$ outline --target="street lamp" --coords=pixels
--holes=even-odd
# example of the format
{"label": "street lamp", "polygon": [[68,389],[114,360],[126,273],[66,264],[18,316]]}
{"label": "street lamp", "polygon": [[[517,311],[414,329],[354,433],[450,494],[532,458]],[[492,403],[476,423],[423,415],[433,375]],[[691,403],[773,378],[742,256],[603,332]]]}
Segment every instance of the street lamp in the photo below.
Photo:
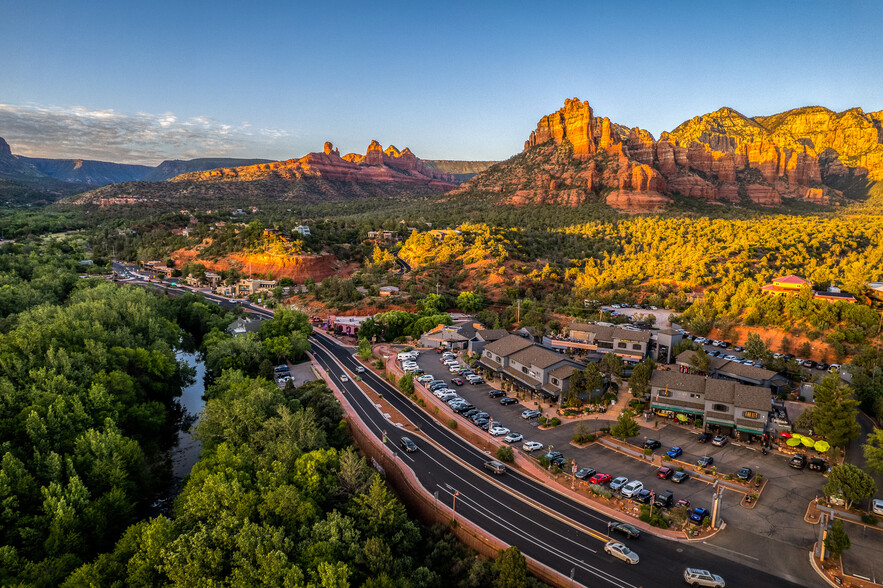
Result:
{"label": "street lamp", "polygon": [[453,505],[452,509],[453,517],[453,521],[456,522],[456,498],[459,494],[459,492],[455,490],[453,497]]}

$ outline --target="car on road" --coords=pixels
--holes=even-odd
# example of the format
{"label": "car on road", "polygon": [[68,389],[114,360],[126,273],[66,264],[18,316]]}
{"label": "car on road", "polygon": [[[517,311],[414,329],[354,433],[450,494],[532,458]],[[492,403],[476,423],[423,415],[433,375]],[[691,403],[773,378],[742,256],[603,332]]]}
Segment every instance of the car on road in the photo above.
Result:
{"label": "car on road", "polygon": [[689,474],[685,472],[681,471],[677,471],[672,474],[671,481],[678,484],[682,483],[690,478]]}
{"label": "car on road", "polygon": [[621,543],[613,541],[606,543],[604,548],[605,552],[630,564],[637,564],[639,561],[639,556],[633,551]]}
{"label": "car on road", "polygon": [[521,433],[510,432],[503,440],[504,442],[509,444],[516,443],[522,441],[523,437]]}
{"label": "car on road", "polygon": [[654,500],[653,504],[660,508],[667,507],[671,507],[674,501],[674,496],[672,490],[665,490],[656,494]]}
{"label": "car on road", "polygon": [[610,489],[614,491],[618,491],[629,482],[628,478],[623,476],[619,476],[610,481]]}
{"label": "car on road", "polygon": [[484,462],[484,468],[496,475],[500,475],[506,473],[506,467],[501,463],[495,460]]}
{"label": "car on road", "polygon": [[663,466],[658,469],[656,473],[657,478],[668,480],[673,475],[674,471],[671,467]]}
{"label": "car on road", "polygon": [[501,405],[507,406],[508,405],[515,404],[519,401],[517,399],[509,397],[504,397],[499,401]]}
{"label": "car on road", "polygon": [[607,526],[609,536],[615,532],[623,535],[631,539],[638,539],[641,534],[640,530],[632,525],[625,523],[614,521],[610,521]]}
{"label": "car on road", "polygon": [[595,469],[588,467],[578,469],[574,476],[579,479],[586,479],[590,477],[596,473]]}
{"label": "car on road", "polygon": [[727,437],[726,437],[722,435],[716,435],[712,440],[712,444],[719,447],[726,445],[727,441]]}
{"label": "car on road", "polygon": [[637,480],[632,480],[623,486],[620,491],[623,496],[629,498],[638,494],[643,488],[643,483]]}
{"label": "car on road", "polygon": [[714,462],[714,458],[710,456],[701,456],[697,462],[697,466],[704,468],[710,467]]}
{"label": "car on road", "polygon": [[697,437],[697,441],[701,443],[705,443],[709,441],[712,437],[710,434],[706,432],[701,432],[703,433],[699,433]]}
{"label": "car on road", "polygon": [[464,380],[462,378],[458,377],[454,377],[451,381],[454,385],[460,386],[464,384]]}
{"label": "car on road", "polygon": [[692,586],[698,586],[716,588],[725,588],[725,581],[720,575],[713,574],[707,570],[692,568],[687,568],[684,572],[684,579],[686,583]]}
{"label": "car on road", "polygon": [[506,393],[502,390],[492,389],[488,394],[489,397],[494,398],[505,397]]}
{"label": "car on road", "polygon": [[532,419],[537,418],[543,414],[540,410],[529,409],[522,412],[521,417],[524,419]]}
{"label": "car on road", "polygon": [[538,442],[534,441],[528,441],[523,444],[522,449],[527,452],[531,452],[539,450],[544,447],[543,443]]}
{"label": "car on road", "polygon": [[807,464],[807,460],[805,456],[801,454],[795,454],[789,461],[789,466],[796,469],[804,469]]}
{"label": "car on road", "polygon": [[682,448],[678,446],[672,446],[666,453],[669,457],[673,459],[678,457],[682,455],[683,453]]}
{"label": "car on road", "polygon": [[661,447],[661,443],[657,440],[651,439],[646,439],[643,444],[644,449],[645,448],[649,448],[652,450]]}
{"label": "car on road", "polygon": [[417,445],[408,437],[402,437],[400,441],[400,445],[405,451],[410,453],[412,452],[416,452],[418,449]]}
{"label": "car on road", "polygon": [[612,478],[611,474],[603,473],[596,473],[589,478],[589,482],[592,484],[598,484],[598,485],[610,482]]}
{"label": "car on road", "polygon": [[362,366],[357,366],[355,370],[357,374],[358,373],[363,373],[365,372],[365,368]]}
{"label": "car on road", "polygon": [[500,426],[495,426],[489,430],[489,434],[495,437],[507,435],[511,432],[508,428]]}
{"label": "car on road", "polygon": [[736,474],[736,476],[739,480],[747,482],[753,477],[753,472],[751,468],[747,467],[742,467]]}
{"label": "car on road", "polygon": [[705,518],[710,516],[710,512],[706,508],[696,507],[690,515],[690,520],[696,523],[701,524]]}
{"label": "car on road", "polygon": [[345,374],[340,376],[340,381],[345,383],[349,381],[348,377]]}

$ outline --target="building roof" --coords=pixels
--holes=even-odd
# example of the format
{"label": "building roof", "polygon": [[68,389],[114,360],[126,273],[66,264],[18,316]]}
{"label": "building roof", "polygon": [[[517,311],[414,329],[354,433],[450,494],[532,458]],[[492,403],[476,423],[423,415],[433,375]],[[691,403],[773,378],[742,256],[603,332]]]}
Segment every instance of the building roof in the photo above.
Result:
{"label": "building roof", "polygon": [[766,413],[771,410],[771,394],[768,388],[738,384],[736,384],[735,391],[735,398],[734,403],[736,407],[749,409]]}
{"label": "building roof", "polygon": [[771,281],[774,283],[785,284],[801,285],[810,283],[804,279],[794,275],[788,275],[783,277],[775,278]]}
{"label": "building roof", "polygon": [[475,338],[477,332],[478,332],[483,328],[482,324],[474,322],[465,322],[457,325],[457,328],[460,334],[463,335],[466,340],[470,340]]}
{"label": "building roof", "polygon": [[492,342],[500,339],[510,334],[504,329],[488,329],[486,330],[476,330],[476,336],[482,340],[486,342]]}
{"label": "building roof", "polygon": [[506,357],[533,345],[530,341],[515,335],[508,335],[508,336],[488,344],[484,349],[499,356]]}
{"label": "building roof", "polygon": [[705,377],[673,371],[665,371],[655,370],[652,374],[649,382],[651,386],[661,388],[666,388],[696,393],[705,393]]}
{"label": "building roof", "polygon": [[[722,402],[733,405],[735,397],[735,390],[737,383],[729,380],[713,379],[707,379],[705,390],[705,395],[706,401],[717,402]],[[768,390],[766,395],[769,395]]]}
{"label": "building roof", "polygon": [[540,369],[544,369],[551,366],[566,360],[562,355],[549,350],[538,345],[531,345],[531,346],[521,350],[509,356],[510,361],[516,361],[524,365],[533,366]]}
{"label": "building roof", "polygon": [[511,377],[532,388],[535,390],[539,390],[542,386],[540,381],[512,368],[508,366],[502,369],[503,372]]}
{"label": "building roof", "polygon": [[841,300],[856,301],[855,297],[851,294],[843,292],[836,292],[818,291],[814,291],[814,298],[823,299]]}
{"label": "building roof", "polygon": [[641,330],[638,331],[613,327],[613,337],[620,340],[629,341],[642,342],[646,343],[650,341],[651,337],[651,333],[649,331]]}
{"label": "building roof", "polygon": [[714,366],[715,371],[722,374],[732,374],[734,377],[755,380],[759,382],[773,378],[777,373],[771,370],[755,366],[751,366],[731,361],[726,361],[720,366]]}
{"label": "building roof", "polygon": [[645,342],[649,342],[651,338],[650,331],[625,329],[619,327],[602,325],[574,322],[569,325],[569,332],[577,331],[586,332],[591,334],[589,338],[592,342],[601,341],[611,341],[618,339],[628,341]]}
{"label": "building roof", "polygon": [[482,355],[478,362],[493,371],[498,371],[502,365],[483,355]]}
{"label": "building roof", "polygon": [[557,367],[549,372],[549,376],[563,380],[571,376],[574,370],[579,369],[577,366],[567,363],[567,364]]}
{"label": "building roof", "polygon": [[468,339],[454,329],[446,328],[439,331],[434,331],[424,334],[422,338],[427,339],[441,341],[454,341],[458,342],[467,341]]}

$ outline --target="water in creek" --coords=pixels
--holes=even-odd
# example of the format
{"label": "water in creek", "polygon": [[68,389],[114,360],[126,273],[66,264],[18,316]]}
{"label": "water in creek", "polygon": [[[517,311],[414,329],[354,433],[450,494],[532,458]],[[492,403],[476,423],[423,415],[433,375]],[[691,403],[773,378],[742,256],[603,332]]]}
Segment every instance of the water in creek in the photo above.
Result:
{"label": "water in creek", "polygon": [[[178,352],[177,357],[179,361],[184,361],[196,370],[195,382],[183,389],[179,401],[185,412],[185,423],[192,425],[196,423],[205,405],[204,394],[204,385],[205,367],[203,362],[196,353]],[[178,440],[172,451],[172,471],[176,486],[180,487],[181,480],[190,473],[192,468],[199,458],[201,450],[201,443],[193,438],[185,425],[178,433]]]}

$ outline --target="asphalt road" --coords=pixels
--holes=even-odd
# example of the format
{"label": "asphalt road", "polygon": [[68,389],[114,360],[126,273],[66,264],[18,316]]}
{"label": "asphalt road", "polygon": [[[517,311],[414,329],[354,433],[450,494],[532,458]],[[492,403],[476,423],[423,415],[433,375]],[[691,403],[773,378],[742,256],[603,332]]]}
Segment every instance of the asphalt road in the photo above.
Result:
{"label": "asphalt road", "polygon": [[[603,542],[608,518],[551,490],[540,483],[511,470],[503,476],[491,477],[482,467],[488,456],[462,440],[447,428],[436,423],[385,381],[369,371],[361,375],[365,383],[379,393],[409,420],[420,425],[421,431],[432,443],[416,438],[421,450],[413,454],[398,453],[424,486],[432,493],[438,491],[439,501],[453,501],[453,493],[457,491],[456,516],[467,518],[505,542],[517,546],[524,553],[567,576],[573,575],[575,582],[585,586],[616,586],[626,588],[645,588],[683,585],[683,570],[687,567],[706,568],[724,577],[729,586],[775,587],[822,586],[821,582],[793,583],[776,576],[775,561],[746,560],[737,549],[723,550],[705,544],[667,541],[646,534],[639,540],[627,543],[642,557],[638,565],[630,566],[603,553]],[[371,433],[381,438],[385,429],[390,443],[397,448],[403,433],[387,422],[374,404],[351,379],[358,364],[350,351],[324,335],[313,334],[314,354],[318,362],[339,382],[341,374],[347,373],[351,381],[339,384]],[[254,313],[269,317],[273,314],[243,301],[242,306]],[[173,294],[187,292],[189,288],[179,286],[167,288]],[[228,302],[222,297],[207,294],[206,298],[217,303]]]}

